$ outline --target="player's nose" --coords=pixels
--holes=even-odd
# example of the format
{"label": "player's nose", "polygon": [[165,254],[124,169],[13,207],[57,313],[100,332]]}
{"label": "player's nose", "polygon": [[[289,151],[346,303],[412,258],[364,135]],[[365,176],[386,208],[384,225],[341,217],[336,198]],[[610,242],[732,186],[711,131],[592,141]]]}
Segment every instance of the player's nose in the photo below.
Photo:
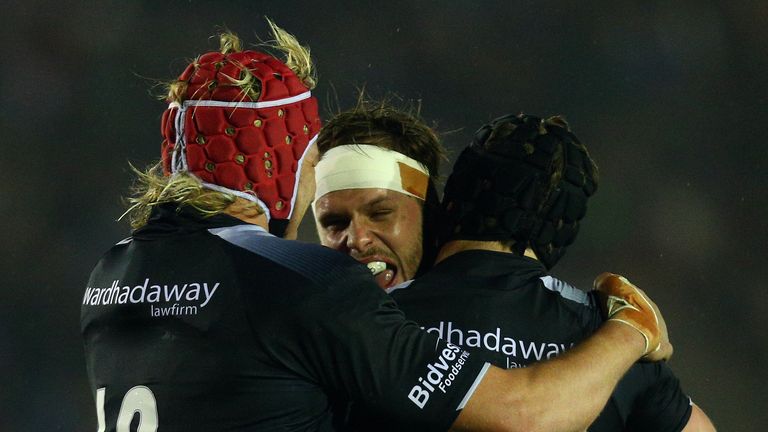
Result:
{"label": "player's nose", "polygon": [[349,224],[347,228],[346,245],[349,250],[354,250],[358,252],[363,252],[373,245],[373,233],[365,223],[354,218]]}

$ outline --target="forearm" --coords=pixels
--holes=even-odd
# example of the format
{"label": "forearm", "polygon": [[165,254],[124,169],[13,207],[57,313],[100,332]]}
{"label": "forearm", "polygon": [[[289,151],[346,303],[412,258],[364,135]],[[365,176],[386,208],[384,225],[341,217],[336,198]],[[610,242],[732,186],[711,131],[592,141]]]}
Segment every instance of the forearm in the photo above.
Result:
{"label": "forearm", "polygon": [[626,371],[643,353],[645,341],[638,331],[622,324],[609,322],[604,325],[594,335],[560,357],[521,369],[502,370],[492,367],[454,424],[454,430],[556,431],[583,431],[591,424],[601,411],[618,381]]}
{"label": "forearm", "polygon": [[530,374],[527,403],[529,411],[535,417],[534,422],[538,430],[556,431],[584,430],[592,423],[602,410],[616,385],[632,364],[638,360],[643,353],[645,341],[640,333],[623,324],[608,322],[591,337],[568,352],[564,355],[528,368]]}

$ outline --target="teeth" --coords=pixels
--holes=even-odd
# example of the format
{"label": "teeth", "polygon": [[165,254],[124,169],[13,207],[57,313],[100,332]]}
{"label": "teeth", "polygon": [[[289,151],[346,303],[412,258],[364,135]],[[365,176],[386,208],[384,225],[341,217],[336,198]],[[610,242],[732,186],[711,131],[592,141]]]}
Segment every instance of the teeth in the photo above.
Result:
{"label": "teeth", "polygon": [[[368,270],[369,269],[374,276],[386,270],[386,263],[381,261],[375,261],[367,263]],[[393,275],[388,275],[387,279],[391,279]]]}
{"label": "teeth", "polygon": [[390,271],[386,273],[385,276],[386,281],[388,282],[392,280],[394,275],[394,272]]}

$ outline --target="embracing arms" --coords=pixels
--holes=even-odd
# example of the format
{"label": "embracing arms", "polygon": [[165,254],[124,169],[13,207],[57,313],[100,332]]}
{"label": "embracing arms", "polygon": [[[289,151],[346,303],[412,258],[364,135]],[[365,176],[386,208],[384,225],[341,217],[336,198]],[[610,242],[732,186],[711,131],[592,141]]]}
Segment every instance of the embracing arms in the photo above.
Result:
{"label": "embracing arms", "polygon": [[595,287],[601,293],[608,320],[595,334],[562,356],[526,368],[505,370],[491,367],[453,425],[453,430],[552,431],[585,430],[599,414],[618,381],[633,363],[642,357],[650,362],[669,358],[672,353],[664,321],[657,308],[643,292],[622,277],[604,273],[595,280]]}

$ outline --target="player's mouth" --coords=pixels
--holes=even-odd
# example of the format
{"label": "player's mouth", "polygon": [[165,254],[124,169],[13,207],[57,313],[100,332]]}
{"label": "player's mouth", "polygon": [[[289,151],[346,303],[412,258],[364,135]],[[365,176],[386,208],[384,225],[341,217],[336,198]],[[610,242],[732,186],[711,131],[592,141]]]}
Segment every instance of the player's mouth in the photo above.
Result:
{"label": "player's mouth", "polygon": [[380,288],[387,289],[393,286],[397,283],[398,268],[393,264],[386,261],[377,260],[373,260],[366,263],[366,265],[373,275]]}

